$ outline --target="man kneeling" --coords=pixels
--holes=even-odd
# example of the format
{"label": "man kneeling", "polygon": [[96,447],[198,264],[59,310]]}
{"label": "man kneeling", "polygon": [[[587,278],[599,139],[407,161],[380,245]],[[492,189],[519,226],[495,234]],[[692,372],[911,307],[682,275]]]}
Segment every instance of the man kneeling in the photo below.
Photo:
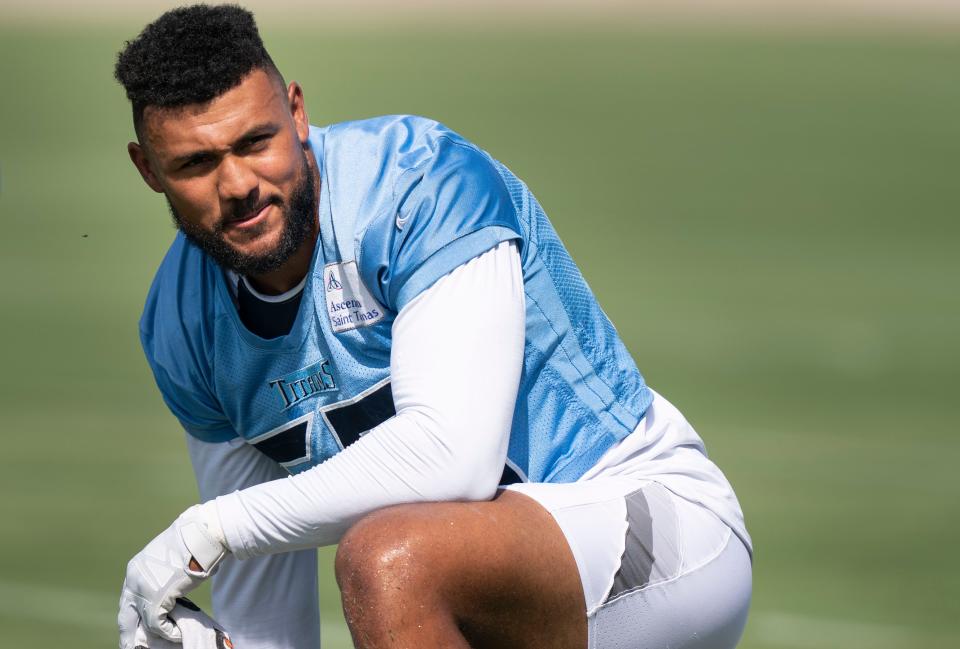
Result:
{"label": "man kneeling", "polygon": [[136,141],[127,145],[130,158],[150,188],[164,195],[179,231],[156,275],[139,325],[143,347],[165,401],[184,427],[203,502],[190,508],[129,562],[119,616],[122,649],[133,647],[138,626],[160,638],[180,642],[188,632],[169,615],[178,598],[213,574],[214,613],[240,649],[319,646],[315,547],[339,542],[335,571],[356,647],[730,648],[736,644],[745,622],[751,589],[750,542],[735,495],[692,428],[669,402],[649,388],[528,187],[489,154],[436,121],[410,116],[391,116],[319,127],[310,126],[300,85],[285,82],[264,48],[251,14],[237,7],[199,5],[166,12],[121,51],[115,71],[132,104]]}

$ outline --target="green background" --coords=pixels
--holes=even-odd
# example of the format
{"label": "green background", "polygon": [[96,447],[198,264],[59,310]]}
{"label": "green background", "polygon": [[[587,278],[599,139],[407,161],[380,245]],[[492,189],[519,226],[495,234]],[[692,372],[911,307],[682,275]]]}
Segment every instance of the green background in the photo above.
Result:
{"label": "green background", "polygon": [[[738,491],[756,547],[754,604],[742,648],[960,647],[960,573],[953,553],[960,543],[956,388],[960,343],[958,177],[960,158],[960,30],[899,26],[720,26],[617,20],[459,24],[375,24],[315,17],[300,22],[263,22],[264,38],[285,76],[302,82],[314,124],[391,113],[420,113],[442,120],[508,164],[535,191],[650,383],[685,411]],[[174,233],[162,200],[143,185],[124,153],[132,132],[126,98],[111,78],[114,52],[155,14],[110,22],[0,21],[0,362],[0,625],[4,647],[115,647],[115,604],[127,559],[197,497],[181,434],[163,405],[139,350],[135,325],[152,274]],[[349,647],[326,548],[322,553],[324,638],[327,649]]]}

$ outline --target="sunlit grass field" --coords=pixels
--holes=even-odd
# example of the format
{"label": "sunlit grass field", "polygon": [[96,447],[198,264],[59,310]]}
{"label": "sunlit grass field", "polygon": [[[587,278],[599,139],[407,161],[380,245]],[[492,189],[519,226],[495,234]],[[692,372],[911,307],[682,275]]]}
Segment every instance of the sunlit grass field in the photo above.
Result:
{"label": "sunlit grass field", "polygon": [[[738,491],[756,544],[754,605],[743,648],[934,649],[960,646],[960,574],[954,554],[960,542],[960,437],[956,434],[960,315],[960,32],[845,28],[801,30],[624,25],[459,28],[362,26],[315,20],[296,28],[265,24],[263,34],[282,72],[302,83],[314,124],[402,111],[436,117],[480,144],[526,180],[541,201],[650,383],[685,411]],[[144,187],[125,154],[132,131],[126,99],[111,77],[114,53],[142,24],[107,27],[0,23],[0,432],[0,624],[3,647],[90,649],[115,646],[115,604],[127,559],[197,498],[181,432],[163,405],[139,350],[135,326],[150,278],[174,233],[162,199]],[[350,647],[330,567],[331,549],[322,550],[324,647]]]}

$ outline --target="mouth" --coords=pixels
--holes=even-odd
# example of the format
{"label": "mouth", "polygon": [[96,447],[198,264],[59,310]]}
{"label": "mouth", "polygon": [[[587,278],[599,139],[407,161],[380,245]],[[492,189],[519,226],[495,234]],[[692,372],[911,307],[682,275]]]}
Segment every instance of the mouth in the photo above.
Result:
{"label": "mouth", "polygon": [[265,219],[269,211],[273,207],[273,203],[267,203],[254,211],[245,213],[240,215],[233,216],[225,221],[223,226],[225,230],[233,229],[240,230],[244,230],[256,227]]}

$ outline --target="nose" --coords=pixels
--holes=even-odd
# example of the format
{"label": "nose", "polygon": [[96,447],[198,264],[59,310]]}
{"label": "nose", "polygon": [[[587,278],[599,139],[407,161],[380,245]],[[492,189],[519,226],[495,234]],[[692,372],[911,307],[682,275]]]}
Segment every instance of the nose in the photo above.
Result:
{"label": "nose", "polygon": [[258,177],[243,159],[237,156],[227,155],[222,161],[220,165],[218,183],[218,190],[221,200],[244,200],[258,187]]}

